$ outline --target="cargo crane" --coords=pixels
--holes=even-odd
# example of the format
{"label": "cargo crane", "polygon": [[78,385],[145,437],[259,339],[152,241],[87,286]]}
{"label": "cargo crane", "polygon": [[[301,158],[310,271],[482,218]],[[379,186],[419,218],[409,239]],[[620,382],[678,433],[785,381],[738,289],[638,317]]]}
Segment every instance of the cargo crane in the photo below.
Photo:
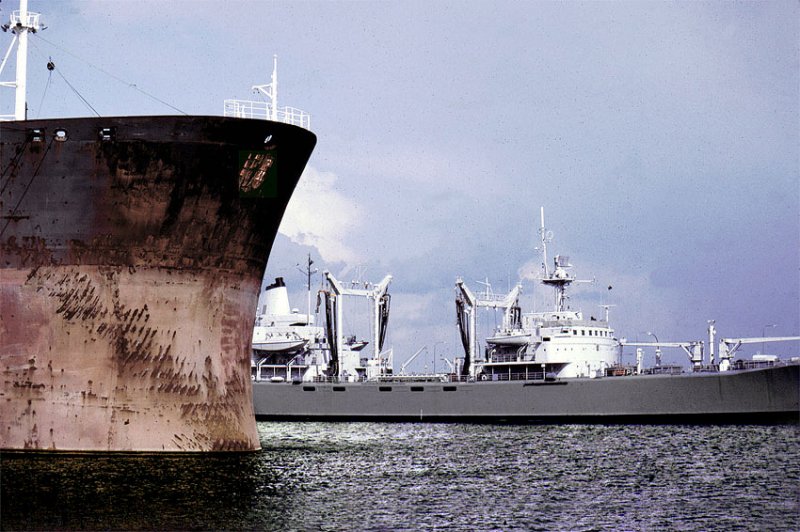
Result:
{"label": "cargo crane", "polygon": [[[462,279],[458,278],[456,282],[456,298],[458,318],[462,339],[467,357],[462,369],[462,376],[470,375],[470,365],[476,361],[478,351],[477,328],[477,308],[481,307],[498,309],[503,308],[503,319],[502,330],[507,331],[519,327],[518,301],[522,286],[518,283],[506,296],[498,296],[491,293],[487,286],[485,294],[477,296],[468,288]],[[515,318],[515,308],[517,313]]]}
{"label": "cargo crane", "polygon": [[[629,342],[623,339],[621,345],[641,347],[656,347],[656,366],[660,366],[662,347],[683,349],[689,357],[695,371],[703,369],[704,356],[703,351],[704,341],[674,342],[659,342],[655,335],[647,333],[655,337],[656,342]],[[731,369],[731,361],[735,353],[742,345],[749,344],[788,341],[800,341],[800,336],[786,336],[784,337],[758,337],[736,338],[724,338],[719,341],[719,371],[727,371]],[[709,363],[713,367],[716,362],[714,347],[716,334],[715,321],[709,319],[708,326]],[[641,351],[637,348],[637,370],[641,373],[642,368]]]}
{"label": "cargo crane", "polygon": [[656,367],[661,366],[661,348],[681,348],[688,356],[695,368],[701,368],[703,360],[703,341],[671,342],[632,342],[622,339],[620,343],[624,346],[633,346],[637,347],[637,373],[642,373],[643,368],[642,363],[642,347],[656,347]]}
{"label": "cargo crane", "polygon": [[[359,374],[357,370],[360,366],[360,356],[357,349],[352,348],[345,351],[345,345],[342,328],[343,305],[342,296],[366,297],[371,302],[371,328],[373,348],[373,356],[367,363],[367,378],[375,376],[387,368],[385,361],[381,357],[388,319],[390,297],[387,290],[393,276],[387,275],[379,284],[364,283],[362,288],[347,288],[328,271],[324,271],[324,276],[332,291],[327,296],[332,303],[333,311],[329,317],[329,326],[333,343],[332,350],[332,357],[335,361],[334,369],[337,377],[347,379],[354,378]],[[333,317],[333,327],[330,327],[330,317]]]}
{"label": "cargo crane", "polygon": [[721,339],[719,344],[720,362],[720,371],[725,371],[730,369],[730,362],[737,350],[743,345],[748,344],[773,342],[794,341],[800,341],[800,336],[788,336],[784,337],[760,337],[738,338],[725,338]]}
{"label": "cargo crane", "polygon": [[405,371],[408,365],[415,360],[418,355],[423,352],[427,350],[427,346],[424,346],[419,349],[408,359],[402,364],[399,373],[401,375],[405,375]]}

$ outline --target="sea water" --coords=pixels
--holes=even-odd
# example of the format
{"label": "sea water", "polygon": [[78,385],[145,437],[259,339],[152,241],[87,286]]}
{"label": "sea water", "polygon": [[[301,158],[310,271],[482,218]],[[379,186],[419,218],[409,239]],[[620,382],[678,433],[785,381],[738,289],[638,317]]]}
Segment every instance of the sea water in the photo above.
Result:
{"label": "sea water", "polygon": [[764,426],[516,425],[338,423],[258,423],[262,452],[232,455],[114,455],[3,454],[0,458],[0,525],[2,529],[317,530],[800,530],[800,428],[796,425]]}

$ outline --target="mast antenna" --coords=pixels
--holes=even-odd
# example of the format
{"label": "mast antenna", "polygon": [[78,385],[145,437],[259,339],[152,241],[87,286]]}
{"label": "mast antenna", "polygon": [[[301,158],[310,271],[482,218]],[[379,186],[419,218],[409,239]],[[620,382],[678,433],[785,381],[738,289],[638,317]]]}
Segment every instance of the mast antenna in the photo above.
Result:
{"label": "mast antenna", "polygon": [[300,269],[298,264],[297,266],[299,270],[307,276],[307,324],[310,324],[311,318],[311,278],[313,274],[319,271],[317,268],[311,269],[314,262],[311,257],[309,252],[307,259],[306,266],[304,269]]}
{"label": "mast antenna", "polygon": [[567,269],[573,267],[569,262],[569,257],[562,255],[556,255],[554,258],[554,264],[552,273],[548,272],[546,245],[553,237],[552,231],[546,231],[544,223],[544,210],[542,206],[541,211],[541,225],[540,230],[542,245],[544,275],[540,282],[555,289],[555,306],[558,313],[567,309],[567,301],[566,288],[574,282],[582,283],[591,282],[595,280],[578,280],[568,273]]}
{"label": "mast antenna", "polygon": [[547,243],[551,242],[554,236],[552,231],[547,231],[545,227],[544,214],[544,208],[543,205],[540,209],[540,214],[541,224],[538,232],[539,232],[541,241],[542,265],[544,272],[544,278],[550,277],[547,264]]}

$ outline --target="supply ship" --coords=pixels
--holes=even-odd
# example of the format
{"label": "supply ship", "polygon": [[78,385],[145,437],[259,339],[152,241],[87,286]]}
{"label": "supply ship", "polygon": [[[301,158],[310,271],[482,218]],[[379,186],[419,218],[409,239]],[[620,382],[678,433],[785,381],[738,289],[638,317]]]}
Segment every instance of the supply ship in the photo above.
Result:
{"label": "supply ship", "polygon": [[41,29],[38,14],[29,11],[24,0],[6,27],[18,45],[15,116],[0,126],[0,450],[95,451],[246,451],[260,448],[253,416],[249,366],[253,316],[267,260],[285,208],[316,143],[307,115],[292,108],[277,108],[276,70],[270,85],[256,87],[272,96],[269,103],[226,101],[225,116],[135,116],[26,120],[25,59],[28,35]]}
{"label": "supply ship", "polygon": [[[603,316],[592,316],[571,308],[567,288],[580,281],[572,275],[569,258],[558,254],[548,266],[547,249],[551,233],[545,229],[542,208],[540,232],[543,270],[539,282],[555,294],[549,311],[523,313],[519,305],[520,284],[504,295],[495,295],[489,290],[477,295],[459,278],[456,283],[456,315],[465,355],[448,362],[450,372],[424,375],[405,375],[405,368],[424,348],[417,351],[394,373],[392,350],[382,350],[388,314],[388,276],[381,284],[347,288],[326,271],[327,288],[319,293],[325,304],[326,327],[309,327],[311,314],[290,313],[284,282],[272,284],[265,295],[265,328],[255,336],[265,337],[274,331],[275,316],[284,315],[284,326],[298,325],[294,330],[284,329],[279,333],[296,341],[275,352],[254,347],[253,375],[255,415],[262,420],[344,420],[551,423],[775,423],[800,421],[800,360],[796,357],[785,360],[759,353],[749,360],[734,357],[745,343],[800,342],[800,336],[717,339],[714,321],[708,322],[708,341],[655,342],[630,342],[617,336],[608,319],[608,305]],[[344,295],[370,298],[373,347],[371,356],[359,355],[365,342],[345,341],[340,328]],[[481,344],[477,338],[479,310],[488,308],[502,311],[502,324]],[[661,349],[680,348],[688,355],[690,366],[662,365]],[[636,365],[621,363],[624,347],[636,348]],[[655,348],[655,366],[644,367],[644,348]]]}

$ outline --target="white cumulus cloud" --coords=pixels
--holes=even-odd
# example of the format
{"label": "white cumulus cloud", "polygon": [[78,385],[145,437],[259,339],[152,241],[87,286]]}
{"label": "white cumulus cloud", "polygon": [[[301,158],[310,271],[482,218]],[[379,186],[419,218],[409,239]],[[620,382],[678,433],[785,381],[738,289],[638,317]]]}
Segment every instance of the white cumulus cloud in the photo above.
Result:
{"label": "white cumulus cloud", "polygon": [[360,207],[356,202],[336,190],[337,176],[333,173],[320,171],[313,167],[307,166],[290,201],[282,221],[279,232],[298,244],[315,247],[321,258],[328,262],[344,262],[349,265],[355,264],[361,261],[360,255],[344,242],[353,240],[350,237],[358,225]]}

